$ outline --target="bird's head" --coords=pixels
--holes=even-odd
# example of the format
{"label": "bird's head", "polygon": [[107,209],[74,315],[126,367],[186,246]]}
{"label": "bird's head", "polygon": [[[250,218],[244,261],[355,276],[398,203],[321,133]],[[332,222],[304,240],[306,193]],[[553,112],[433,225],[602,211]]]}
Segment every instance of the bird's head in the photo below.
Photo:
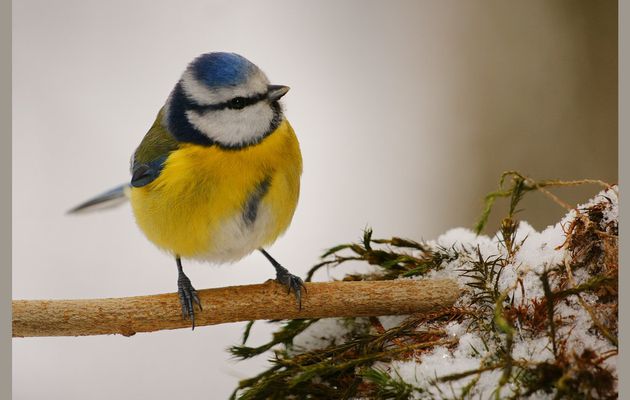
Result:
{"label": "bird's head", "polygon": [[270,85],[266,75],[255,65],[243,57],[233,53],[214,52],[201,55],[191,62],[174,88],[164,108],[164,123],[178,141],[209,145],[214,144],[227,148],[239,148],[260,142],[264,137],[273,132],[282,120],[282,110],[278,100],[290,89],[286,86]]}

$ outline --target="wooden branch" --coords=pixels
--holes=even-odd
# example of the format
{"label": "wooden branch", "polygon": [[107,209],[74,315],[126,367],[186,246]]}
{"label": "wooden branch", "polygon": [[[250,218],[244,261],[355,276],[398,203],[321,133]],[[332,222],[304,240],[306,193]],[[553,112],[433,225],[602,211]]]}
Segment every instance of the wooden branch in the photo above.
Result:
{"label": "wooden branch", "polygon": [[[288,295],[286,289],[271,279],[264,284],[209,289],[197,291],[204,311],[196,310],[196,326],[253,320],[318,318],[335,317],[393,315],[428,312],[443,307],[451,307],[459,295],[459,286],[453,280],[413,280],[306,283],[307,292],[303,298],[300,311],[293,294]],[[111,334],[133,335],[138,332],[150,332],[167,329],[190,328],[190,321],[182,319],[180,304],[176,293],[136,297],[76,300],[13,300],[13,337],[72,336]]]}

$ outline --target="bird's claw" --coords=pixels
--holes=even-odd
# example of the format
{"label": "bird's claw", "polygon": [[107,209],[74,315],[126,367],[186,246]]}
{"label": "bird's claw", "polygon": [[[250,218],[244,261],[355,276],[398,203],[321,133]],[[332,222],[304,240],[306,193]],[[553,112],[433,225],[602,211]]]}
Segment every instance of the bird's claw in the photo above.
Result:
{"label": "bird's claw", "polygon": [[302,288],[306,294],[306,287],[302,279],[299,277],[290,273],[289,271],[282,267],[277,269],[276,281],[281,284],[287,287],[287,293],[290,294],[292,290],[295,294],[300,311],[302,308]]}
{"label": "bird's claw", "polygon": [[182,317],[185,319],[190,319],[192,323],[192,328],[194,331],[195,325],[194,303],[198,305],[200,312],[202,309],[201,303],[196,290],[195,290],[189,279],[185,274],[181,273],[178,278],[178,293],[182,311]]}

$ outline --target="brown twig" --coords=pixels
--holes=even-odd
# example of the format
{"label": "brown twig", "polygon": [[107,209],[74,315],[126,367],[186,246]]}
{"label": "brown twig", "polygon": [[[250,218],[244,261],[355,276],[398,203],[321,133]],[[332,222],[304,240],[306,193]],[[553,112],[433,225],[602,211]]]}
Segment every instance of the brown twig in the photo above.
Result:
{"label": "brown twig", "polygon": [[[453,280],[395,280],[391,281],[371,281],[306,283],[307,292],[302,301],[302,307],[299,311],[293,294],[287,294],[286,289],[272,280],[263,284],[209,289],[197,291],[204,311],[196,311],[196,325],[200,326],[249,320],[290,319],[411,314],[432,311],[439,308],[452,306],[459,295],[459,286]],[[182,319],[177,293],[136,297],[76,300],[13,300],[13,337],[58,336],[78,336],[108,334],[119,334],[130,336],[138,332],[149,332],[190,327],[190,321]]]}

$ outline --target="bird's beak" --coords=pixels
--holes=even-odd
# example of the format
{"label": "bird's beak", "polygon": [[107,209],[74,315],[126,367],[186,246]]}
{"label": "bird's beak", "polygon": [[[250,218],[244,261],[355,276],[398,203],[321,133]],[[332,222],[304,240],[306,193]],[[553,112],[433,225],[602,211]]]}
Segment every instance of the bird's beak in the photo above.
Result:
{"label": "bird's beak", "polygon": [[268,93],[267,95],[269,100],[273,102],[278,100],[288,92],[290,88],[288,86],[278,85],[268,85]]}

